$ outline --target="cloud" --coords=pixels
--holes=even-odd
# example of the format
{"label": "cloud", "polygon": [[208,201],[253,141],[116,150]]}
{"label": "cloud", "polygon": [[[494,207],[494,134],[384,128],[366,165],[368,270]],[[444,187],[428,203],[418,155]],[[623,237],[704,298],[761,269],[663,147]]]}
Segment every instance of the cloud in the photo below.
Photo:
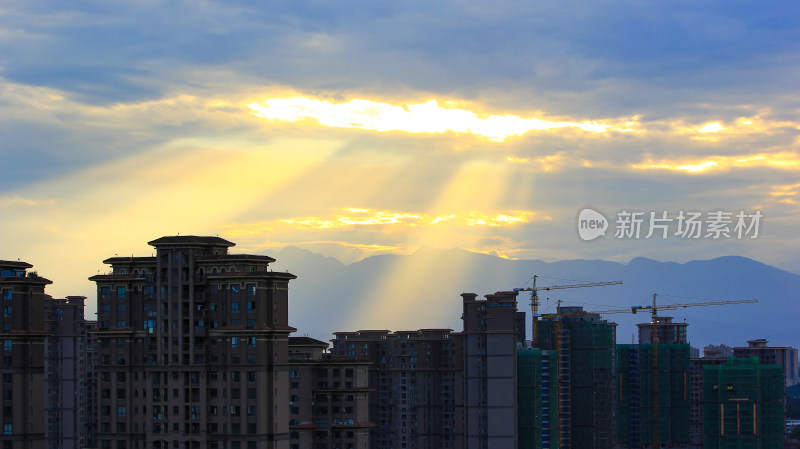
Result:
{"label": "cloud", "polygon": [[508,115],[489,115],[481,118],[474,112],[453,107],[449,103],[444,107],[439,106],[435,99],[422,104],[392,105],[375,101],[355,99],[343,104],[336,104],[326,101],[298,97],[285,99],[270,99],[261,104],[255,103],[248,105],[258,117],[267,119],[293,122],[309,118],[315,119],[325,126],[374,130],[383,132],[396,130],[415,133],[441,133],[449,131],[460,133],[469,133],[487,138],[492,141],[501,142],[512,136],[518,136],[533,131],[551,130],[563,128],[575,128],[588,132],[601,133],[610,130],[632,131],[627,124],[625,128],[617,128],[615,125],[585,121],[580,123],[544,120],[539,118],[526,118]]}
{"label": "cloud", "polygon": [[15,194],[11,194],[9,195],[0,195],[0,208],[7,208],[17,206],[30,207],[47,206],[55,204],[55,199],[34,199],[21,197]]}

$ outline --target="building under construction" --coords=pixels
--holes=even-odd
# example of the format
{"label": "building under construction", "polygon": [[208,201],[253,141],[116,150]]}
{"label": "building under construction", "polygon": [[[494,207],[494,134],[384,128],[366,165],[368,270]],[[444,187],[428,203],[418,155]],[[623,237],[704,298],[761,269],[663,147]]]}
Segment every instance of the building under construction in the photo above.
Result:
{"label": "building under construction", "polygon": [[783,447],[784,429],[783,401],[784,397],[783,378],[783,366],[759,364],[757,356],[748,358],[728,358],[725,365],[704,367],[704,449],[762,449]]}
{"label": "building under construction", "polygon": [[546,314],[536,323],[534,339],[536,347],[545,350],[556,350],[558,354],[558,422],[559,430],[558,447],[564,449],[601,449],[614,447],[616,429],[615,406],[615,356],[616,324],[602,319],[599,314],[583,311],[582,307],[559,307],[556,314]]}
{"label": "building under construction", "polygon": [[688,448],[690,441],[690,407],[689,386],[690,348],[687,343],[658,344],[656,359],[653,344],[641,344],[637,345],[623,344],[617,345],[617,364],[618,380],[617,403],[617,440],[619,448]]}
{"label": "building under construction", "polygon": [[617,396],[617,440],[619,448],[660,448],[677,449],[690,447],[690,347],[687,341],[686,323],[674,323],[672,317],[654,316],[650,322],[638,324],[639,345],[617,345],[617,371],[618,375]]}
{"label": "building under construction", "polygon": [[517,351],[517,393],[518,449],[558,449],[558,391],[557,350],[522,349]]}

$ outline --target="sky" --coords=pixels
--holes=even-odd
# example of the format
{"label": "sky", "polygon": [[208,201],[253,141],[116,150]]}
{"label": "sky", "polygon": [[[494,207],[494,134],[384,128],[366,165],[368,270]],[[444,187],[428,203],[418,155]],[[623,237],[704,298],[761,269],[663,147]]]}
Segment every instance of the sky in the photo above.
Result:
{"label": "sky", "polygon": [[[0,259],[25,260],[55,283],[48,290],[52,295],[95,294],[88,277],[108,269],[101,261],[110,256],[153,253],[146,242],[164,235],[218,235],[237,243],[234,251],[273,255],[286,246],[298,246],[350,263],[376,254],[410,254],[422,246],[463,249],[517,259],[604,259],[625,262],[639,256],[677,262],[736,254],[776,265],[797,259],[800,246],[800,100],[800,6],[797,2],[685,1],[658,2],[562,1],[253,2],[249,1],[0,1]],[[620,216],[632,212],[672,219],[666,238],[616,234]],[[697,212],[706,227],[718,211],[730,235],[681,236],[677,219],[681,211]],[[608,221],[606,234],[587,242],[578,235],[578,214],[589,207]],[[758,226],[740,238],[733,231],[737,214],[759,215]]]}

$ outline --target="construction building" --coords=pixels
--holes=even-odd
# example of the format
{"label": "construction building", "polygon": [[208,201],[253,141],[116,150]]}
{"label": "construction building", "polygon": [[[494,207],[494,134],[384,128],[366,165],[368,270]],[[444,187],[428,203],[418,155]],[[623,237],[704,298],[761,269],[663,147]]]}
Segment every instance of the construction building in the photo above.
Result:
{"label": "construction building", "polygon": [[[690,363],[690,449],[703,449],[704,402],[703,390],[704,384],[704,366],[725,365],[727,357],[722,354],[727,353],[725,345],[713,346],[715,345],[709,345],[704,348],[704,356],[701,358],[691,358]],[[727,347],[730,351],[732,355],[732,348]]]}
{"label": "construction building", "polygon": [[653,343],[653,334],[655,331],[658,344],[687,344],[687,323],[677,323],[673,322],[673,317],[661,316],[655,316],[655,322],[643,323],[637,324],[638,332],[638,342],[641,344],[648,344]]}
{"label": "construction building", "polygon": [[0,261],[0,294],[3,310],[1,336],[3,361],[0,371],[2,375],[2,449],[46,449],[45,377],[45,342],[47,334],[44,315],[45,286],[53,282],[40,276],[34,271],[28,272],[32,265],[19,261]]}
{"label": "construction building", "polygon": [[617,410],[617,442],[619,448],[667,448],[671,449],[688,448],[690,443],[690,407],[689,382],[690,362],[689,345],[684,343],[657,344],[657,361],[654,352],[654,344],[641,344],[637,345],[623,344],[617,345],[617,371],[618,375]]}
{"label": "construction building", "polygon": [[422,329],[414,331],[362,330],[355,332],[335,332],[331,352],[334,357],[353,358],[370,362],[369,373],[369,421],[374,425],[370,430],[370,448],[408,448],[421,449],[464,448],[464,417],[463,396],[464,392],[462,336],[449,329]]}
{"label": "construction building", "polygon": [[556,350],[558,355],[558,381],[559,448],[564,449],[609,449],[614,447],[617,424],[615,414],[616,397],[615,356],[616,324],[602,319],[599,314],[583,311],[582,307],[558,307],[556,314],[546,314],[536,323],[534,339],[538,348],[546,350]]}
{"label": "construction building", "polygon": [[[673,449],[688,448],[690,443],[690,347],[687,341],[687,323],[674,323],[672,317],[656,316],[652,322],[638,324],[639,345],[617,345],[617,442],[619,448],[664,448]],[[657,336],[657,344],[653,344],[653,335]]]}
{"label": "construction building", "polygon": [[798,375],[798,349],[790,347],[783,347],[767,346],[768,341],[764,339],[747,340],[748,347],[733,347],[733,357],[758,357],[760,363],[769,365],[774,364],[778,364],[784,366],[784,386],[788,387],[796,385],[800,382]]}
{"label": "construction building", "polygon": [[783,447],[784,433],[784,416],[783,411],[784,391],[782,379],[784,375],[782,366],[760,364],[757,357],[748,358],[728,358],[724,365],[704,366],[704,430],[703,449],[762,449]]}
{"label": "construction building", "polygon": [[109,273],[90,277],[97,285],[99,324],[96,332],[99,348],[99,428],[97,436],[100,449],[263,449],[289,449],[289,379],[288,336],[294,329],[288,326],[288,283],[296,277],[290,273],[270,271],[269,265],[275,259],[259,255],[231,254],[227,250],[235,244],[219,237],[167,236],[148,242],[156,249],[153,257],[112,257],[103,262],[112,266]]}
{"label": "construction building", "polygon": [[84,303],[86,298],[82,296],[69,296],[65,299],[44,298],[45,323],[49,334],[46,340],[45,359],[45,367],[47,391],[46,403],[47,415],[47,427],[46,431],[47,445],[48,449],[80,449],[89,446],[87,438],[88,398],[86,388],[86,379],[92,369],[86,356],[86,326],[84,316]]}
{"label": "construction building", "polygon": [[733,348],[727,345],[723,344],[717,345],[710,344],[705,346],[703,350],[703,357],[708,358],[716,358],[720,357],[725,358],[734,356],[733,352]]}
{"label": "construction building", "polygon": [[558,385],[557,352],[553,350],[521,349],[517,351],[517,402],[518,406],[517,417],[518,449],[558,449]]}
{"label": "construction building", "polygon": [[372,425],[369,421],[368,398],[368,369],[370,362],[344,356],[334,356],[326,352],[328,343],[306,337],[289,337],[289,413],[290,449],[310,448],[317,449],[367,449],[369,444],[369,430]]}

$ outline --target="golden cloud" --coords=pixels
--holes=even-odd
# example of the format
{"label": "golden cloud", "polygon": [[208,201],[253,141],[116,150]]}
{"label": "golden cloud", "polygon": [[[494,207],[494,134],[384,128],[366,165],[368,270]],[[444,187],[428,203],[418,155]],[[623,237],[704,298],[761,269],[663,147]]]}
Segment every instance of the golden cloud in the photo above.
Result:
{"label": "golden cloud", "polygon": [[794,170],[800,169],[800,155],[793,152],[780,152],[778,153],[764,153],[735,156],[718,155],[699,159],[685,159],[671,160],[667,159],[646,161],[638,164],[632,164],[631,168],[639,170],[663,170],[680,171],[693,174],[703,173],[714,170],[724,170],[744,168],[767,167]]}
{"label": "golden cloud", "polygon": [[528,222],[535,216],[535,212],[529,211],[509,211],[488,213],[472,211],[457,213],[438,215],[376,210],[361,208],[342,209],[341,213],[325,217],[311,216],[280,219],[266,222],[235,224],[229,225],[225,233],[233,237],[245,237],[257,234],[279,230],[327,230],[341,228],[353,228],[366,226],[387,227],[406,227],[410,228],[440,226],[445,225],[450,226],[473,227],[477,226],[492,227],[505,227]]}
{"label": "golden cloud", "polygon": [[580,121],[556,121],[537,118],[526,118],[513,115],[499,115],[493,114],[482,116],[472,111],[454,107],[452,102],[445,102],[442,107],[436,99],[424,103],[395,105],[371,100],[353,99],[346,103],[335,103],[325,100],[297,96],[290,98],[274,98],[248,105],[257,117],[273,120],[292,122],[313,119],[325,126],[337,128],[350,128],[379,131],[401,131],[413,133],[440,133],[451,132],[471,134],[487,138],[491,141],[501,142],[509,137],[522,135],[528,132],[572,128],[592,133],[603,133],[611,130],[630,132],[634,123],[628,120],[621,124],[588,120]]}

